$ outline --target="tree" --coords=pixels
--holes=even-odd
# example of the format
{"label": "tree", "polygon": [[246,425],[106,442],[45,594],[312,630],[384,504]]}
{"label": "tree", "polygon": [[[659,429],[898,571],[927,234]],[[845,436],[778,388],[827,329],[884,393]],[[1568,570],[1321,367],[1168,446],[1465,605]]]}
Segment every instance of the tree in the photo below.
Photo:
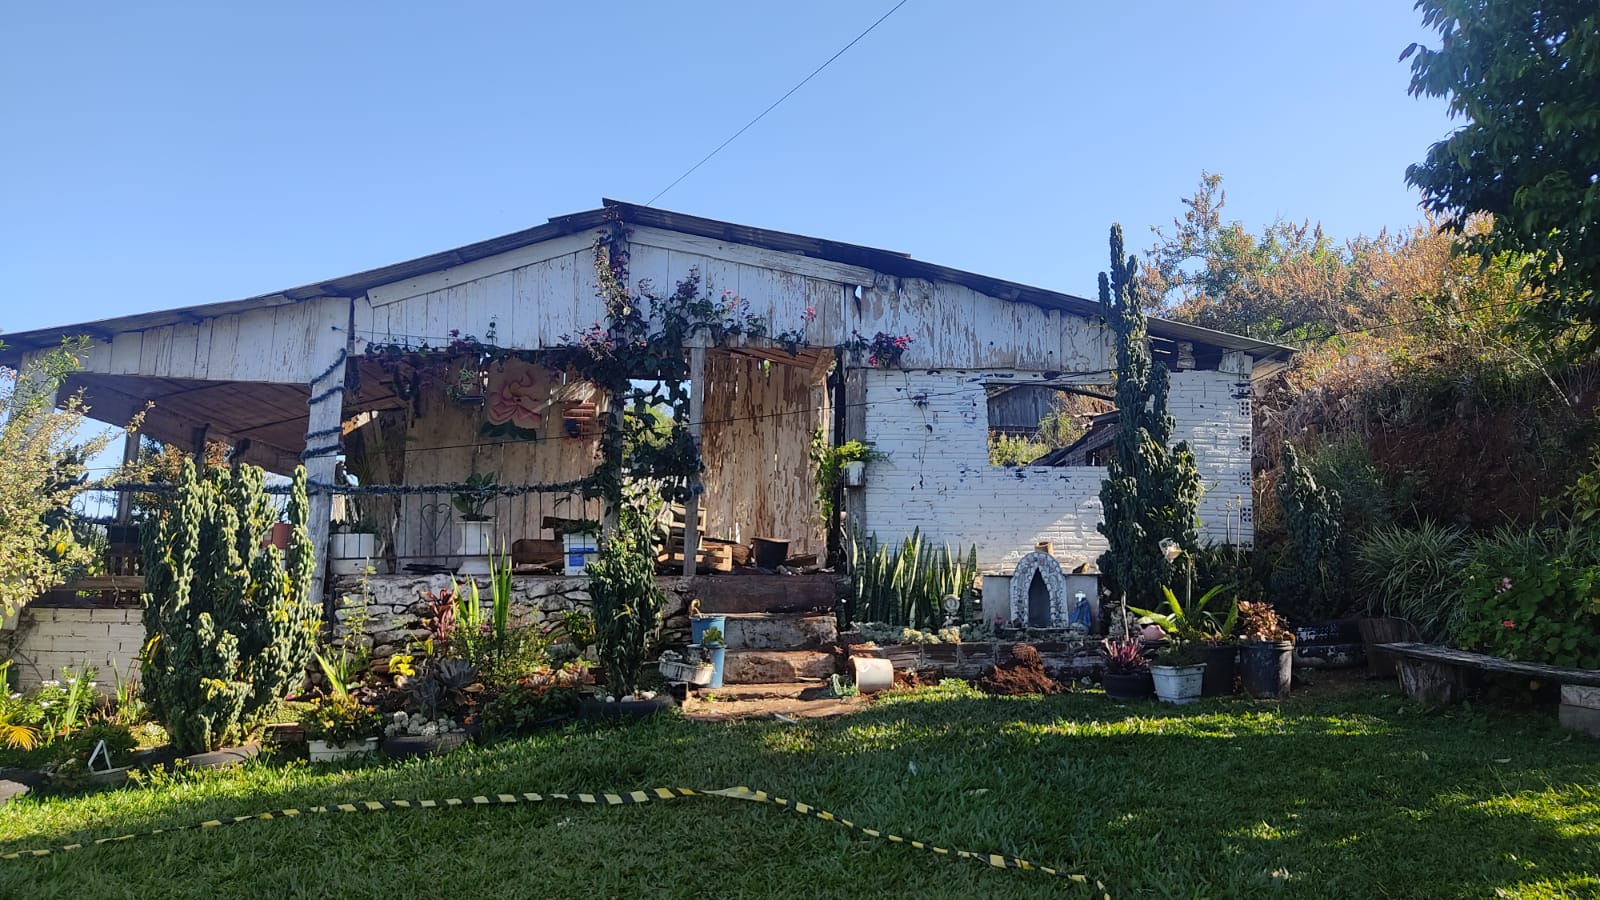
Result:
{"label": "tree", "polygon": [[1138,277],[1137,259],[1125,255],[1121,226],[1113,225],[1110,236],[1111,273],[1099,275],[1099,299],[1116,341],[1116,405],[1119,412],[1118,430],[1106,478],[1100,490],[1104,521],[1097,527],[1110,543],[1098,564],[1125,597],[1153,607],[1171,577],[1171,566],[1164,558],[1158,542],[1169,537],[1189,552],[1197,548],[1196,516],[1201,487],[1194,456],[1185,441],[1169,448],[1174,422],[1167,409],[1169,380],[1165,365],[1152,364],[1142,308],[1145,298]]}
{"label": "tree", "polygon": [[56,406],[56,394],[67,376],[77,368],[81,341],[67,341],[58,349],[36,358],[20,370],[0,369],[0,605],[8,616],[15,613],[39,594],[58,585],[89,562],[94,550],[76,538],[70,526],[72,503],[86,480],[85,461],[103,449],[111,436],[106,433],[82,442],[77,438],[87,410],[80,394],[69,395]]}
{"label": "tree", "polygon": [[1472,213],[1492,214],[1494,227],[1470,242],[1486,260],[1504,252],[1527,254],[1522,276],[1543,293],[1520,312],[1546,335],[1570,337],[1580,351],[1600,348],[1600,149],[1600,6],[1592,0],[1417,0],[1424,26],[1437,30],[1442,40],[1438,50],[1411,44],[1400,56],[1412,58],[1411,95],[1448,96],[1450,114],[1467,118],[1465,125],[1429,149],[1425,161],[1407,168],[1407,182],[1421,189],[1425,207],[1445,217],[1445,227],[1460,233]]}
{"label": "tree", "polygon": [[314,554],[306,528],[307,509],[305,469],[296,469],[285,514],[292,527],[287,554],[267,542],[277,511],[263,490],[264,476],[259,468],[212,469],[199,477],[192,461],[185,461],[176,490],[141,531],[145,571],[144,622],[147,640],[142,662],[142,687],[146,701],[180,751],[197,752],[215,748],[237,736],[254,715],[267,710],[304,676],[321,618],[320,604],[309,597]]}

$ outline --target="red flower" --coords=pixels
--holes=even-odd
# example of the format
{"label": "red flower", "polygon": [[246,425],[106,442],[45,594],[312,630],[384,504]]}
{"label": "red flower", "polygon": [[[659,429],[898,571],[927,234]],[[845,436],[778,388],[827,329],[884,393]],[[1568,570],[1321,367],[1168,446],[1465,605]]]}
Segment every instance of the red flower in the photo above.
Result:
{"label": "red flower", "polygon": [[1503,622],[1502,625],[1505,629],[1515,629],[1515,621],[1508,619]]}

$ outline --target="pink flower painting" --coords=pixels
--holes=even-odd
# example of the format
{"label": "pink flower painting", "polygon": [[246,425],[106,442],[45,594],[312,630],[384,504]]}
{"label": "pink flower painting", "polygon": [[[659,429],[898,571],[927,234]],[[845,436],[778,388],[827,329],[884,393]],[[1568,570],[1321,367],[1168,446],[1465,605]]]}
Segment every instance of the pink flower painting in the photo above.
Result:
{"label": "pink flower painting", "polygon": [[480,432],[487,436],[502,436],[535,439],[543,422],[545,408],[550,404],[550,383],[541,368],[525,365],[509,365],[491,385],[486,404],[484,424]]}

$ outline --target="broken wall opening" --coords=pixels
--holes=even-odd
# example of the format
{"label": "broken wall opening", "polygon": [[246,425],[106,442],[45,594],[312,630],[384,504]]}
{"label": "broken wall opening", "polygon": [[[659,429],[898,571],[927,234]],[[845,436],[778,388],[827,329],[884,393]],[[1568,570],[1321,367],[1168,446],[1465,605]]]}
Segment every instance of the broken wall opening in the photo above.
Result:
{"label": "broken wall opening", "polygon": [[790,557],[814,555],[822,562],[826,552],[825,529],[818,509],[818,492],[811,452],[813,437],[820,430],[827,439],[831,430],[831,401],[826,380],[834,358],[830,350],[806,349],[793,356],[780,352],[713,350],[706,353],[701,449],[704,465],[702,535],[748,545],[754,536],[788,540]]}

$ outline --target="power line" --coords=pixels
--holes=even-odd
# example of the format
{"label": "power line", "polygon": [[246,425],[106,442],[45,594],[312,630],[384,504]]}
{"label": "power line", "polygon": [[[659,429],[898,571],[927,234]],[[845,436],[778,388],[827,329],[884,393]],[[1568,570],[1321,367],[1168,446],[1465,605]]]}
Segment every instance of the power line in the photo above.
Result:
{"label": "power line", "polygon": [[714,157],[731,143],[756,124],[870,33],[909,1],[900,1],[838,51],[756,116],[654,196],[644,206],[651,206],[674,187]]}

